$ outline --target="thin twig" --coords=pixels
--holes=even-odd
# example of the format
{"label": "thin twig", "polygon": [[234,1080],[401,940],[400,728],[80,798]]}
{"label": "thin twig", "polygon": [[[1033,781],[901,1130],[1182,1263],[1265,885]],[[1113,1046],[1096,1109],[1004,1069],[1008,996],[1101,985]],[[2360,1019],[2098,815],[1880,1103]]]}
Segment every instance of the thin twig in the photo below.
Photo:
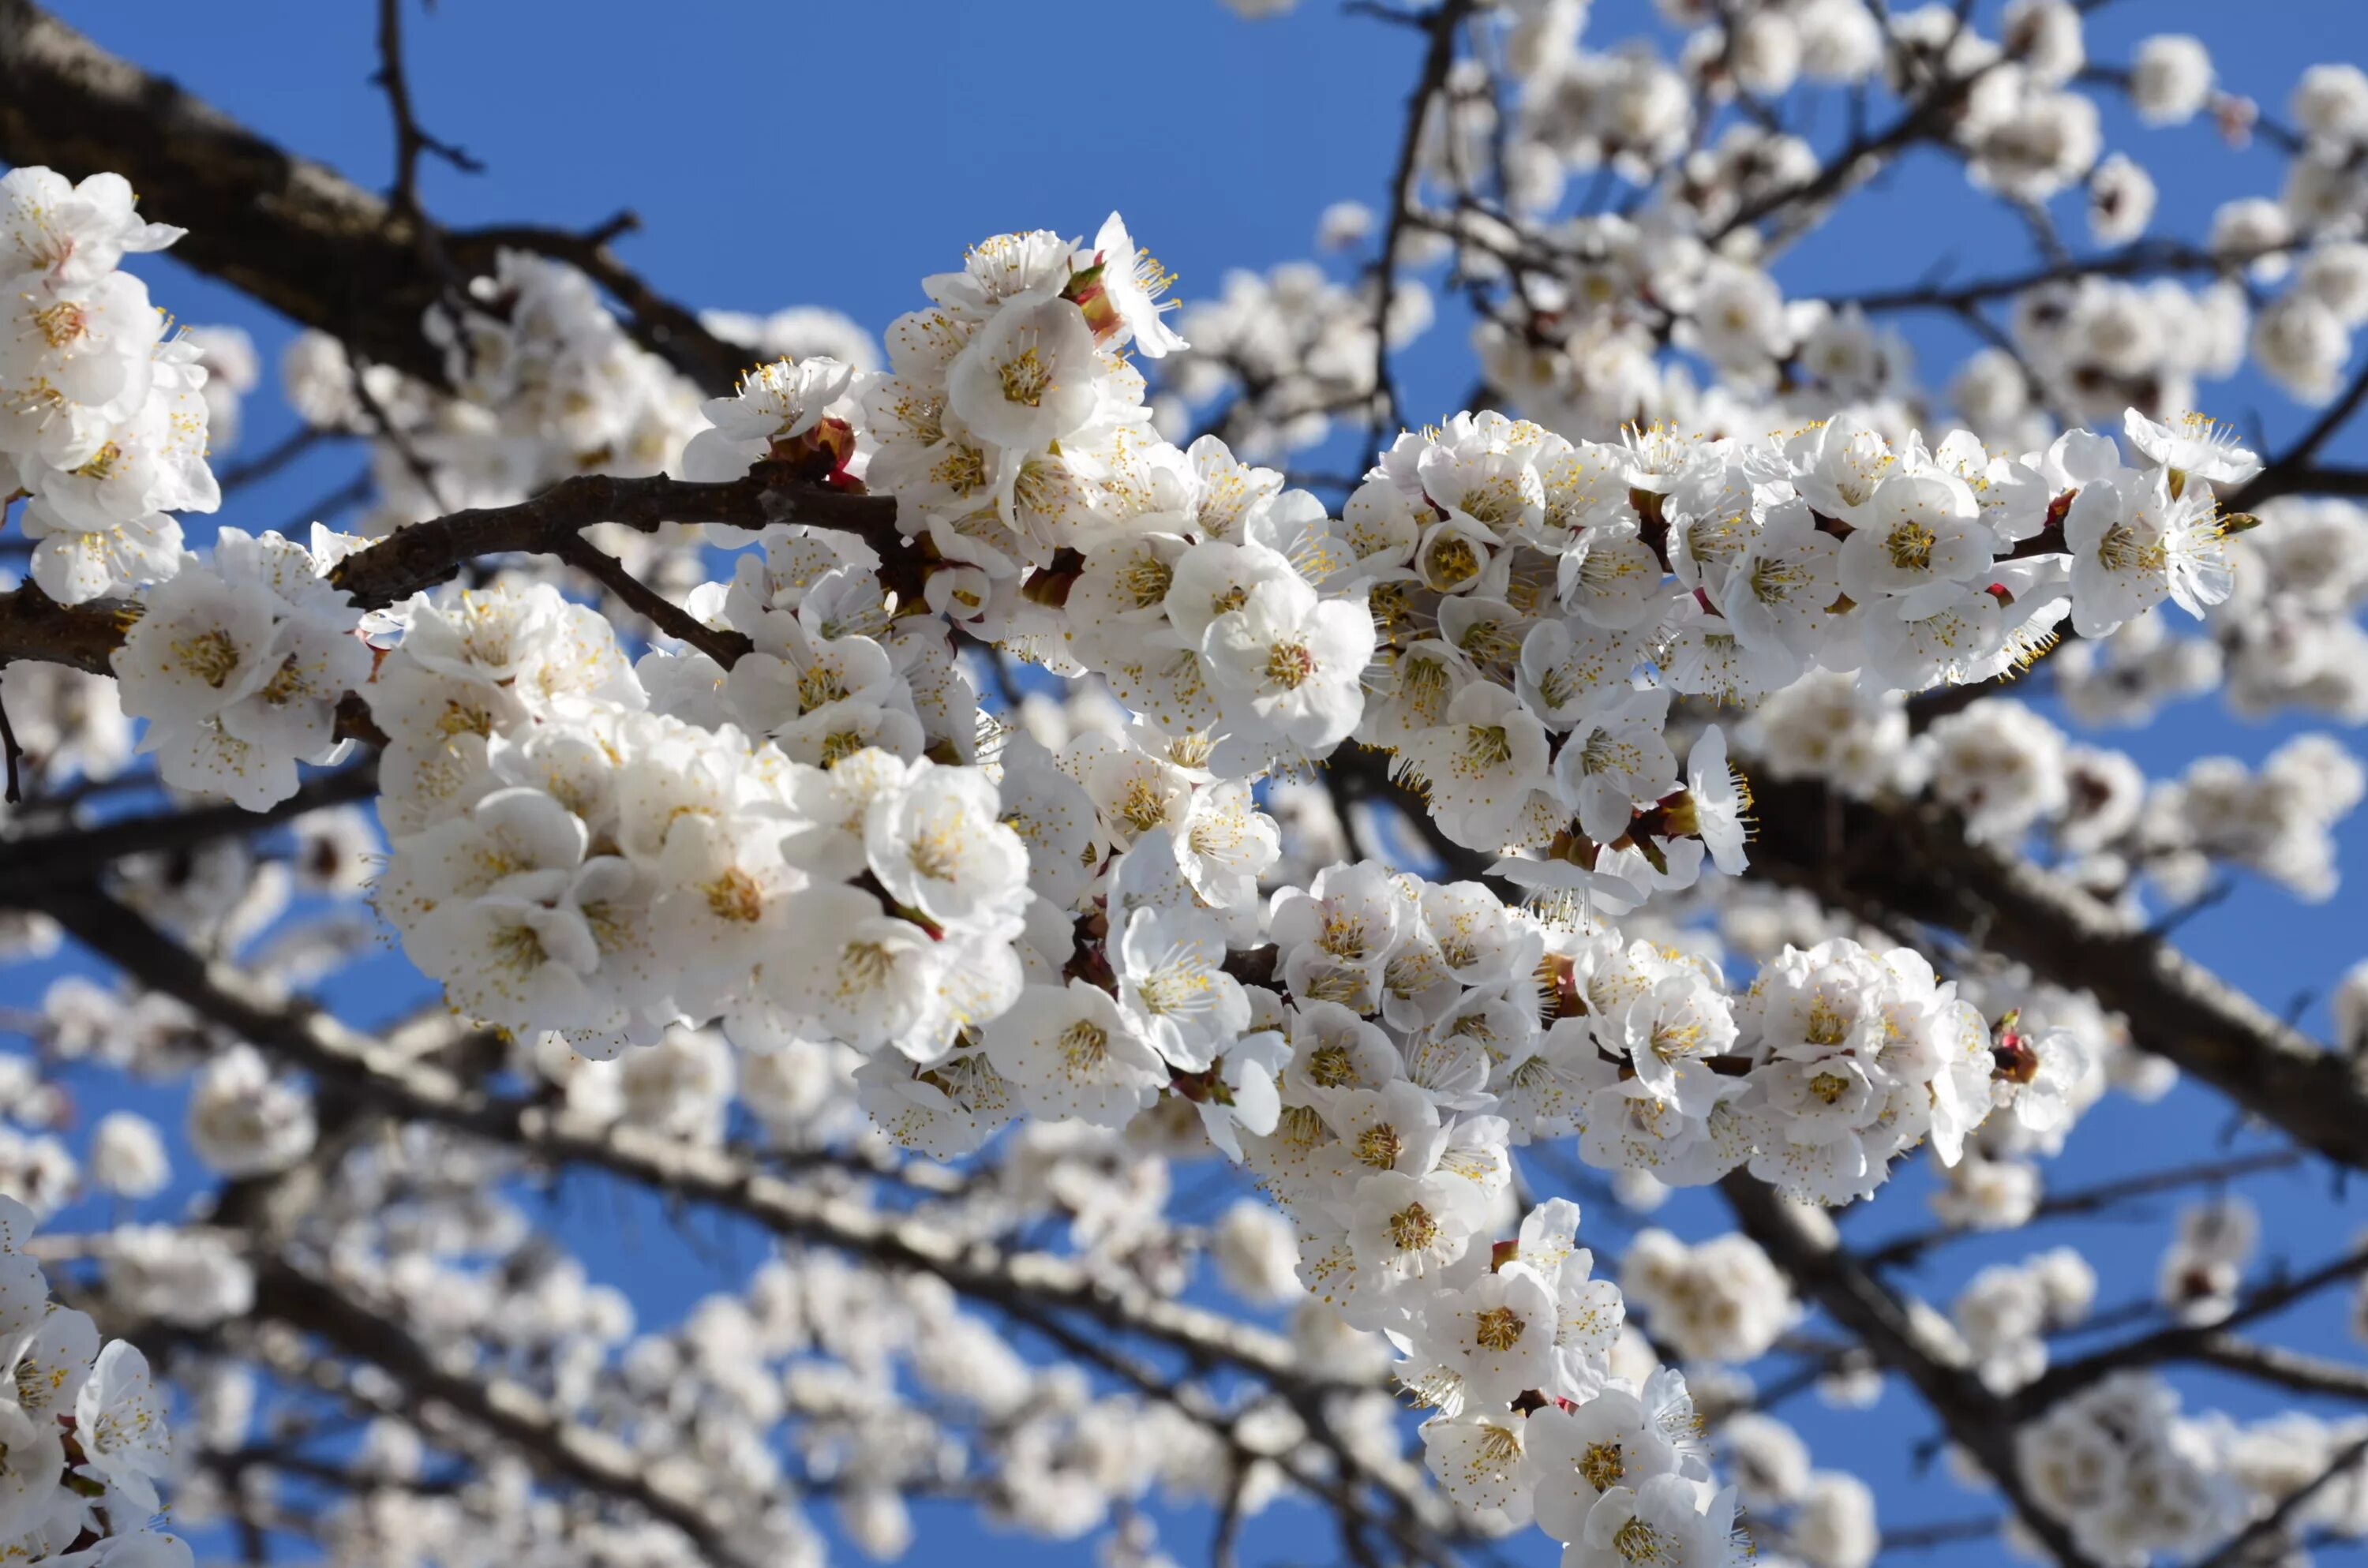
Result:
{"label": "thin twig", "polygon": [[422,154],[432,154],[461,173],[482,173],[484,165],[461,147],[431,135],[419,124],[410,96],[404,63],[402,36],[402,0],[378,0],[378,42],[380,67],[370,79],[385,92],[393,121],[396,142],[394,176],[389,199],[397,211],[416,217],[421,210],[417,199],[417,166]]}
{"label": "thin twig", "polygon": [[1421,19],[1428,31],[1428,43],[1417,83],[1410,97],[1391,186],[1390,207],[1377,264],[1372,406],[1370,424],[1372,444],[1378,445],[1388,423],[1399,417],[1400,406],[1389,365],[1389,318],[1395,302],[1397,257],[1416,189],[1423,133],[1432,100],[1442,91],[1454,61],[1457,29],[1474,0],[1440,0]]}
{"label": "thin twig", "polygon": [[577,533],[561,536],[552,553],[591,576],[664,632],[700,650],[723,667],[729,670],[754,645],[745,633],[711,627],[636,578],[619,560]]}

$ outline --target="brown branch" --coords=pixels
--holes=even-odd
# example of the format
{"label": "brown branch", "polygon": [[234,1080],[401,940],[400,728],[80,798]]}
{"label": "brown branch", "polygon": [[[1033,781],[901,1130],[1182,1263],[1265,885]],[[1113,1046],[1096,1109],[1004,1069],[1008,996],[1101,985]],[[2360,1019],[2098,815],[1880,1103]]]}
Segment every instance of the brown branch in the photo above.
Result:
{"label": "brown branch", "polygon": [[379,0],[377,41],[381,62],[371,81],[384,91],[393,120],[396,142],[394,177],[389,199],[399,213],[416,214],[422,211],[417,199],[417,168],[422,154],[433,154],[461,173],[482,173],[484,165],[461,147],[433,136],[420,125],[410,96],[402,40],[402,0]]}
{"label": "brown branch", "polygon": [[1377,442],[1387,422],[1399,416],[1400,407],[1389,365],[1389,317],[1395,297],[1397,256],[1419,175],[1418,161],[1424,129],[1432,102],[1442,92],[1454,62],[1457,29],[1474,0],[1440,0],[1417,19],[1429,37],[1417,83],[1410,97],[1391,186],[1391,202],[1377,265],[1372,430]]}
{"label": "brown branch", "polygon": [[2328,1395],[2357,1401],[2368,1401],[2368,1368],[2357,1367],[2273,1346],[2240,1339],[2231,1335],[2214,1335],[2195,1346],[2188,1358],[2298,1392]]}
{"label": "brown branch", "polygon": [[1836,309],[1854,305],[1870,313],[1926,309],[1959,312],[1969,306],[2009,298],[2035,288],[2089,278],[2127,278],[2173,272],[2233,272],[2263,256],[2291,249],[2284,244],[2240,254],[2220,254],[2179,242],[2147,242],[2104,256],[2064,261],[2020,273],[1981,279],[1953,287],[1933,285],[1824,297]]}
{"label": "brown branch", "polygon": [[896,506],[893,497],[853,494],[788,483],[780,470],[761,464],[746,478],[721,483],[586,474],[562,481],[526,502],[508,506],[465,510],[404,528],[384,540],[347,558],[329,576],[364,608],[382,608],[449,578],[463,563],[488,555],[517,552],[553,553],[587,526],[609,521],[649,533],[666,522],[723,524],[757,529],[771,522],[792,522],[856,532],[892,561],[897,557]]}
{"label": "brown branch", "polygon": [[1752,874],[1809,892],[1843,909],[1874,903],[1911,921],[1979,937],[1983,948],[2028,965],[2042,980],[2091,992],[2104,1007],[2125,1016],[2136,1046],[2169,1060],[2300,1143],[2348,1166],[2368,1168],[2368,1069],[2323,1049],[2134,918],[2106,905],[2058,875],[2010,853],[1967,840],[1959,816],[1928,801],[1847,801],[1820,783],[1753,775],[1759,833],[1751,846]]}
{"label": "brown branch", "polygon": [[2078,1547],[2065,1523],[2044,1510],[2023,1483],[2014,1449],[2012,1412],[1918,1323],[1905,1302],[1833,1240],[1829,1224],[1820,1226],[1759,1180],[1739,1171],[1719,1183],[1742,1228],[1798,1288],[1840,1326],[1857,1335],[1880,1364],[1903,1375],[1940,1419],[1949,1433],[1989,1474],[2026,1528],[2045,1545],[2064,1568],[2093,1568],[2093,1561]]}
{"label": "brown branch", "polygon": [[349,439],[347,432],[313,426],[302,426],[269,449],[245,460],[217,471],[217,487],[225,497],[248,485],[258,483],[280,472],[317,446]]}
{"label": "brown branch", "polygon": [[1884,1553],[1917,1551],[1962,1541],[1988,1539],[2001,1528],[2005,1520],[1994,1516],[1984,1516],[1897,1528],[1885,1528],[1881,1531],[1880,1551]]}
{"label": "brown branch", "polygon": [[727,670],[754,645],[746,634],[732,630],[711,627],[642,582],[617,559],[575,532],[561,536],[551,551],[560,559],[586,573],[662,631],[700,650]]}
{"label": "brown branch", "polygon": [[0,791],[0,798],[11,808],[21,804],[25,799],[20,774],[24,753],[5,707],[5,702],[0,702],[0,756],[5,756],[5,791]]}
{"label": "brown branch", "polygon": [[708,1494],[642,1465],[624,1443],[559,1417],[534,1392],[507,1379],[448,1371],[402,1324],[356,1301],[304,1270],[277,1258],[261,1262],[256,1270],[257,1314],[318,1337],[349,1356],[376,1367],[423,1400],[442,1404],[517,1450],[545,1476],[625,1500],[684,1533],[701,1556],[712,1563],[757,1567],[734,1541],[734,1521],[714,1506]]}
{"label": "brown branch", "polygon": [[[447,384],[443,357],[420,333],[422,315],[448,293],[451,269],[489,271],[498,243],[440,231],[320,164],[291,153],[175,85],[112,54],[30,0],[0,0],[0,159],[18,165],[47,165],[74,177],[112,170],[131,180],[153,217],[188,228],[174,257],[235,287],[291,319],[341,337],[363,355],[437,386]],[[646,284],[611,259],[596,278],[632,311],[631,331],[712,395],[729,392],[748,356],[701,329],[689,312],[665,303]]]}
{"label": "brown branch", "polygon": [[0,865],[0,898],[38,898],[63,880],[88,879],[98,867],[130,856],[188,848],[222,838],[242,835],[318,811],[370,799],[378,789],[376,760],[369,759],[304,780],[295,794],[259,812],[226,803],[136,816],[88,827],[64,829],[8,840],[5,863]]}
{"label": "brown branch", "polygon": [[731,392],[750,364],[751,352],[710,334],[694,312],[660,294],[616,256],[608,242],[639,228],[639,220],[630,212],[621,212],[585,233],[539,225],[509,225],[473,229],[454,233],[449,240],[468,254],[490,256],[504,248],[530,252],[574,266],[606,290],[630,313],[635,340],[676,365],[710,392],[719,395]]}
{"label": "brown branch", "polygon": [[1201,1363],[1252,1372],[1286,1393],[1315,1398],[1343,1386],[1307,1376],[1287,1339],[1204,1310],[1159,1298],[1066,1259],[1038,1254],[1014,1255],[768,1175],[722,1149],[701,1148],[628,1126],[588,1128],[537,1105],[484,1096],[448,1074],[285,996],[233,966],[203,959],[126,905],[84,885],[50,888],[34,906],[51,914],[79,941],[149,989],[175,997],[210,1020],[336,1089],[365,1098],[393,1116],[445,1126],[518,1150],[532,1159],[607,1171],[650,1188],[746,1217],[779,1236],[834,1248],[894,1269],[937,1275],[960,1292],[992,1305],[1077,1312]]}
{"label": "brown branch", "polygon": [[[2214,1552],[2199,1562],[2196,1568],[2233,1568],[2248,1560],[2252,1547],[2269,1540],[2285,1528],[2314,1497],[2368,1456],[2368,1436],[2362,1436],[2338,1452],[2317,1478],[2283,1498],[2270,1512],[2250,1523]],[[2270,1560],[2284,1560],[2273,1552]]]}
{"label": "brown branch", "polygon": [[95,674],[111,674],[109,658],[138,613],[138,605],[126,600],[102,599],[74,606],[60,605],[29,580],[14,589],[0,592],[0,667],[17,660],[60,665]]}
{"label": "brown branch", "polygon": [[2319,451],[2340,431],[2368,398],[2368,365],[2363,365],[2339,398],[2294,443],[2268,461],[2261,472],[2224,501],[2224,510],[2230,513],[2248,513],[2275,496],[2301,492]]}
{"label": "brown branch", "polygon": [[2022,1416],[2033,1415],[2120,1369],[2173,1360],[2203,1360],[2236,1328],[2272,1314],[2320,1290],[2368,1272],[2368,1246],[2360,1247],[2295,1278],[2273,1281],[2254,1290],[2226,1317],[2214,1324],[2170,1326],[2110,1346],[2055,1367],[2014,1395],[2013,1407]]}
{"label": "brown branch", "polygon": [[[362,608],[382,608],[450,578],[463,564],[486,555],[525,552],[564,554],[584,528],[607,521],[649,532],[667,522],[723,524],[757,529],[778,521],[856,532],[882,555],[882,582],[905,599],[918,598],[923,561],[900,544],[894,498],[831,490],[793,482],[774,465],[761,464],[744,479],[716,483],[586,474],[565,480],[527,501],[509,506],[465,510],[407,527],[342,561],[329,575]],[[61,664],[96,674],[111,673],[110,658],[137,613],[136,604],[114,599],[63,607],[29,583],[0,594],[0,665],[16,659]],[[727,645],[711,633],[712,653]]]}
{"label": "brown branch", "polygon": [[1857,180],[1871,176],[1881,158],[1941,133],[1949,116],[1961,106],[1976,84],[2006,58],[1997,60],[1937,84],[1885,127],[1854,135],[1807,180],[1745,204],[1712,238],[1713,244],[1739,230],[1791,208],[1808,206],[1839,192]]}
{"label": "brown branch", "polygon": [[[2128,1199],[2200,1185],[2211,1185],[2265,1171],[2287,1169],[2302,1163],[2306,1156],[2295,1150],[2276,1150],[2201,1165],[2190,1165],[2119,1178],[2053,1195],[2038,1203],[2031,1220],[2095,1212]],[[1878,1270],[1911,1262],[1931,1247],[1962,1237],[1985,1233],[1964,1226],[1950,1225],[1912,1233],[1860,1254],[1863,1264]]]}

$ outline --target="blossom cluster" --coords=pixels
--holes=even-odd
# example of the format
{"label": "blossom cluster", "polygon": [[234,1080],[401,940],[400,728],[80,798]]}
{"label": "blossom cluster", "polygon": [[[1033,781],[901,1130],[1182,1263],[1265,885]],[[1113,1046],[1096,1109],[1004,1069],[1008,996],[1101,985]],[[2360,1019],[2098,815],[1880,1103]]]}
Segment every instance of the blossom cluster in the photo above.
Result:
{"label": "blossom cluster", "polygon": [[347,593],[324,580],[336,548],[317,527],[314,543],[328,560],[271,531],[256,536],[224,526],[209,558],[187,557],[166,581],[142,595],[143,612],[110,659],[127,711],[148,720],[141,748],[156,756],[160,778],[175,787],[228,798],[255,811],[296,793],[299,762],[332,763],[343,751],[336,734],[337,705],[371,673],[371,650],[355,634],[363,619]]}
{"label": "blossom cluster", "polygon": [[220,490],[206,461],[209,410],[199,344],[171,335],[140,278],[119,269],[125,256],[163,250],[185,232],[139,218],[131,187],[120,175],[101,173],[75,184],[47,167],[24,166],[0,176],[0,265],[6,321],[0,327],[0,454],[27,502],[19,522],[35,547],[30,566],[35,583],[59,602],[76,603],[168,580],[182,563],[181,532],[172,513],[212,511]]}
{"label": "blossom cluster", "polygon": [[122,1339],[104,1342],[89,1315],[51,1301],[43,1266],[28,1252],[36,1224],[33,1214],[15,1199],[0,1196],[0,1359],[8,1374],[0,1386],[0,1551],[12,1562],[70,1568],[188,1568],[195,1562],[186,1542],[149,1528],[160,1504],[155,1483],[168,1473],[172,1451],[162,1397],[152,1384],[146,1358]]}
{"label": "blossom cluster", "polygon": [[[1696,728],[1679,702],[1756,704],[1755,748],[1793,702],[1880,734],[1856,750],[1875,790],[1909,745],[1899,695],[2000,674],[2069,624],[2100,639],[2172,599],[2197,616],[2231,592],[2217,493],[2260,465],[2209,422],[2125,416],[2122,441],[2077,430],[2017,453],[1839,417],[1763,437],[1638,429],[1599,442],[1486,412],[1400,437],[1333,510],[1212,437],[1170,444],[1133,361],[1185,351],[1165,319],[1166,278],[1113,215],[1089,247],[1044,231],[986,240],[890,331],[885,371],[824,356],[772,360],[689,419],[669,374],[623,337],[579,275],[514,257],[440,333],[461,398],[418,401],[398,381],[322,420],[399,417],[434,477],[536,441],[535,454],[445,497],[390,488],[392,526],[453,500],[508,500],[574,467],[734,481],[756,466],[894,500],[905,544],[789,522],[705,536],[741,554],[686,608],[747,650],[726,664],[671,641],[632,656],[605,617],[544,581],[499,571],[366,617],[328,574],[359,541],[317,530],[309,546],[235,531],[149,594],[115,665],[166,781],[268,805],[334,747],[349,690],[380,738],[381,913],[458,1013],[515,1039],[574,1113],[714,1144],[735,1087],[767,1121],[796,1126],[833,1074],[895,1142],[940,1159],[967,1154],[1019,1116],[1114,1135],[1181,1127],[1256,1172],[1292,1216],[1300,1280],[1353,1329],[1391,1335],[1434,1471],[1457,1503],[1564,1541],[1579,1568],[1727,1559],[1737,1495],[1714,1484],[1684,1378],[1614,1363],[1627,1302],[1577,1244],[1575,1205],[1511,1211],[1514,1147],[1554,1139],[1654,1189],[1750,1175],[1824,1205],[1870,1195],[1919,1145],[1947,1165],[2059,1134],[2097,1069],[2079,1032],[2001,1021],[1915,953],[1831,936],[1775,945],[1741,988],[1703,953],[1626,935],[1606,922],[1746,862],[1748,798],[1719,727]],[[1740,1239],[1698,1249],[1641,1240],[1621,1278],[1667,1344],[1694,1360],[1748,1359],[1775,1343],[1792,1307],[1765,1256]],[[1342,854],[1287,857],[1293,771],[1324,763],[1386,769],[1419,793],[1426,840],[1527,891],[1528,903]],[[2068,812],[2072,795],[2012,705],[1987,703],[1932,731],[1936,789],[2001,836]],[[237,1174],[280,1170],[313,1145],[309,1102],[234,1051],[207,1068],[191,1111],[200,1157]],[[1112,721],[1046,739],[984,715],[962,639],[1107,689]],[[202,1249],[144,1237],[113,1266],[127,1297],[190,1280],[188,1312],[222,1316],[248,1285]],[[1800,1508],[1840,1531],[1854,1505],[1831,1486]],[[1984,1356],[2021,1369],[2028,1335],[1992,1333]]]}

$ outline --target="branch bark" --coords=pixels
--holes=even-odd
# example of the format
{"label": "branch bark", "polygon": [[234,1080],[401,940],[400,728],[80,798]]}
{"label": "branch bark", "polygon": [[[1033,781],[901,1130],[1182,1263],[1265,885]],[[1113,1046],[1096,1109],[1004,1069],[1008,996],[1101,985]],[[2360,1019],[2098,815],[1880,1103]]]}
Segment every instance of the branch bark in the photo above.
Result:
{"label": "branch bark", "polygon": [[1906,1302],[1837,1244],[1829,1225],[1820,1226],[1763,1183],[1738,1172],[1719,1184],[1741,1226],[1799,1288],[1842,1327],[1856,1335],[1880,1363],[1906,1378],[1945,1426],[1952,1438],[1974,1457],[1998,1485],[2026,1528],[2045,1545],[2064,1568],[2094,1568],[2064,1523],[2041,1508],[2023,1483],[2014,1452],[2012,1411],[1968,1369],[1953,1362],[1946,1346],[1916,1318]]}
{"label": "branch bark", "polygon": [[[667,522],[723,524],[756,529],[779,521],[857,532],[882,556],[882,581],[903,597],[918,597],[921,559],[901,546],[894,497],[837,491],[793,482],[772,465],[761,464],[742,479],[722,483],[587,475],[570,478],[514,506],[466,510],[412,525],[344,559],[328,576],[364,609],[381,608],[450,579],[468,562],[488,555],[530,551],[577,559],[582,528],[612,521],[647,533]],[[29,583],[0,594],[0,666],[17,659],[61,664],[98,675],[111,673],[110,659],[138,613],[135,604],[113,599],[63,607]],[[710,652],[740,652],[738,643],[711,642]],[[666,629],[688,634],[678,619]]]}
{"label": "branch bark", "polygon": [[[172,254],[304,324],[332,333],[362,356],[438,386],[447,383],[442,356],[420,333],[423,313],[443,295],[450,279],[434,257],[463,272],[488,270],[498,249],[519,233],[448,232],[354,184],[325,165],[290,153],[167,80],[114,55],[29,0],[0,0],[0,158],[19,165],[46,165],[76,178],[105,170],[121,173],[141,194],[149,215],[189,230]],[[750,357],[706,332],[690,312],[664,300],[590,236],[580,237],[571,256],[626,306],[634,335],[712,394],[728,393]]]}
{"label": "branch bark", "polygon": [[449,1371],[403,1326],[282,1259],[270,1259],[257,1267],[256,1287],[260,1314],[322,1339],[347,1355],[375,1366],[421,1398],[441,1403],[516,1449],[547,1477],[624,1499],[682,1531],[703,1559],[728,1568],[760,1568],[757,1562],[734,1545],[733,1523],[708,1497],[643,1466],[623,1443],[559,1416],[535,1392],[508,1379]]}
{"label": "branch bark", "polygon": [[1752,873],[1815,894],[1845,910],[1877,904],[1912,920],[1961,933],[2066,988],[2087,988],[2107,1007],[2126,1017],[2138,1047],[2164,1057],[2303,1144],[2347,1166],[2368,1169],[2368,1068],[2324,1049],[2148,928],[2094,899],[2060,876],[2012,855],[1968,840],[1955,814],[1925,801],[1847,801],[1818,783],[1753,778],[1759,832],[1751,846]]}
{"label": "branch bark", "polygon": [[1343,1386],[1307,1377],[1289,1340],[1213,1312],[1163,1299],[1050,1254],[1011,1253],[962,1240],[924,1221],[883,1215],[860,1203],[781,1180],[721,1150],[696,1147],[632,1127],[588,1127],[535,1105],[483,1096],[445,1072],[284,996],[232,965],[206,960],[119,902],[84,885],[52,890],[39,904],[83,944],[147,987],[175,998],[267,1052],[403,1118],[437,1123],[518,1149],[535,1159],[608,1171],[642,1185],[746,1217],[780,1236],[847,1251],[889,1267],[937,1275],[963,1294],[993,1305],[1080,1312],[1133,1336],[1166,1346],[1194,1363],[1247,1371],[1294,1395],[1317,1396]]}

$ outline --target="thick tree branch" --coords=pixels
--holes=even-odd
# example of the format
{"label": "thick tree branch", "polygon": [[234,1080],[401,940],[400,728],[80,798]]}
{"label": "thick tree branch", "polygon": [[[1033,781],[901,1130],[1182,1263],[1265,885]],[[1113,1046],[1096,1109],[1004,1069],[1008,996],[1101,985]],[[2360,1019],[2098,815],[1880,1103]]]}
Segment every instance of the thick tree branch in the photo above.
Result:
{"label": "thick tree branch", "polygon": [[2298,1276],[2275,1280],[2253,1291],[2226,1317],[2209,1324],[2178,1324],[2113,1345],[2079,1358],[2053,1367],[2037,1381],[2018,1392],[2012,1403],[2019,1414],[2032,1416],[2117,1370],[2174,1360],[2210,1360],[2237,1328],[2272,1314],[2320,1290],[2368,1273],[2368,1245],[2364,1245]]}
{"label": "thick tree branch", "polygon": [[705,1560],[732,1568],[757,1568],[757,1562],[734,1545],[732,1520],[706,1495],[664,1471],[644,1468],[623,1442],[564,1420],[534,1391],[506,1378],[452,1372],[444,1367],[397,1322],[373,1312],[306,1271],[273,1258],[257,1268],[256,1288],[259,1314],[324,1340],[347,1355],[375,1366],[424,1400],[441,1403],[516,1449],[547,1477],[626,1500],[683,1532]]}
{"label": "thick tree branch", "polygon": [[83,944],[148,988],[173,996],[210,1020],[333,1086],[361,1096],[398,1117],[449,1126],[552,1163],[605,1170],[644,1186],[746,1217],[785,1238],[837,1248],[895,1269],[937,1274],[960,1292],[990,1304],[1079,1312],[1127,1334],[1167,1346],[1193,1362],[1252,1372],[1286,1392],[1318,1395],[1337,1386],[1305,1376],[1287,1339],[1206,1311],[1167,1300],[1063,1258],[1041,1254],[1011,1254],[768,1175],[723,1150],[701,1148],[631,1127],[586,1127],[539,1106],[477,1094],[444,1070],[393,1049],[319,1011],[290,1004],[267,984],[230,965],[204,960],[115,900],[85,887],[53,889],[39,903]]}
{"label": "thick tree branch", "polygon": [[[632,479],[590,474],[564,480],[529,500],[510,506],[466,510],[407,527],[339,562],[329,577],[364,608],[381,608],[451,578],[466,562],[494,554],[532,552],[575,558],[573,541],[587,526],[609,521],[648,532],[667,522],[723,524],[755,529],[775,522],[803,524],[858,533],[883,557],[882,582],[905,596],[918,595],[920,560],[900,545],[894,498],[837,491],[792,482],[772,465],[760,464],[743,480],[709,483],[656,477]],[[16,659],[61,664],[103,675],[136,614],[136,607],[116,599],[62,607],[30,583],[0,594],[0,665]],[[683,620],[665,629],[692,641]],[[737,646],[711,639],[711,652]]]}
{"label": "thick tree branch", "polygon": [[259,812],[224,802],[173,812],[145,813],[86,827],[65,827],[6,841],[6,864],[0,864],[0,899],[37,899],[63,881],[88,879],[97,868],[129,856],[191,848],[220,838],[242,835],[324,809],[370,800],[378,790],[376,761],[368,759],[306,779],[293,795]]}
{"label": "thick tree branch", "polygon": [[2087,1568],[2093,1562],[2075,1543],[2066,1526],[2039,1506],[2023,1483],[2014,1451],[2009,1410],[1970,1370],[1960,1365],[1902,1301],[1834,1241],[1830,1224],[1821,1225],[1756,1178],[1739,1171],[1719,1184],[1744,1232],[1760,1245],[1795,1285],[1842,1327],[1857,1335],[1880,1363],[1906,1378],[1946,1427],[1951,1437],[1980,1463],[2028,1528],[2066,1568]]}
{"label": "thick tree branch", "polygon": [[1906,918],[1967,935],[2056,984],[2090,990],[2103,1006],[2127,1017],[2135,1044],[2172,1062],[2304,1145],[2348,1166],[2368,1168],[2368,1068],[2326,1051],[2135,919],[2115,912],[2061,877],[2016,856],[1968,840],[1957,815],[1926,801],[1847,801],[1818,783],[1753,778],[1759,833],[1751,846],[1752,873],[1817,894],[1841,909],[1876,903]]}
{"label": "thick tree branch", "polygon": [[[148,215],[188,229],[174,256],[232,285],[299,323],[336,335],[363,356],[440,386],[446,379],[443,357],[420,333],[424,312],[446,294],[452,269],[488,271],[503,239],[441,232],[321,165],[281,149],[172,83],[111,54],[29,0],[0,0],[0,158],[19,165],[47,165],[76,178],[102,171],[120,172],[141,194]],[[749,356],[701,329],[689,312],[670,305],[598,246],[599,266],[586,268],[627,307],[635,336],[714,395],[729,392]]]}

